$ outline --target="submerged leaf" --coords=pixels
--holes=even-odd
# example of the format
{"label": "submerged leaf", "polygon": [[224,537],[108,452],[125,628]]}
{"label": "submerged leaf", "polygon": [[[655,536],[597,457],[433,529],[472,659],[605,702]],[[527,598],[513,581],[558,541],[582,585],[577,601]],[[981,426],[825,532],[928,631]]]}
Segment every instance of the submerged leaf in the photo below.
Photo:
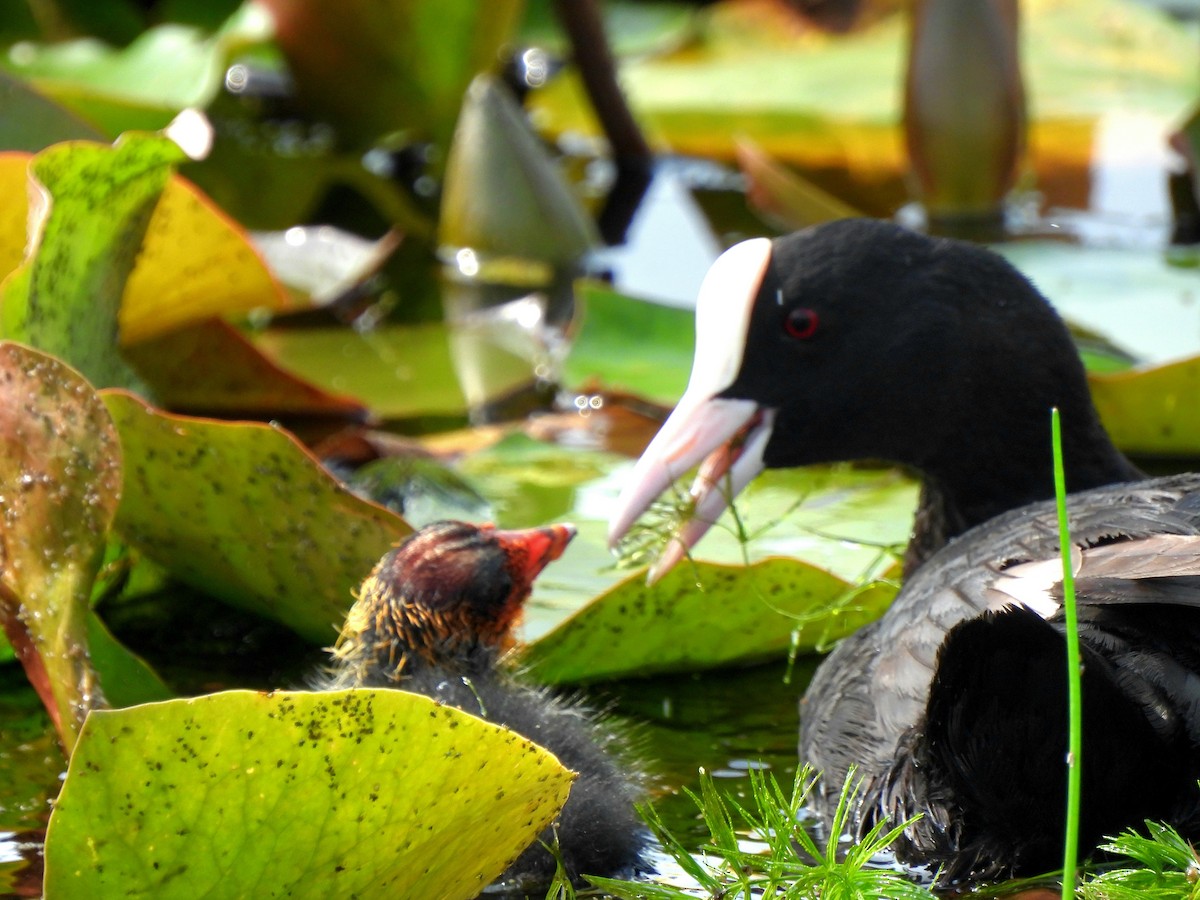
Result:
{"label": "submerged leaf", "polygon": [[86,725],[50,822],[46,846],[46,894],[62,898],[244,896],[473,898],[534,839],[564,804],[572,776],[552,755],[509,731],[418,695],[386,689],[320,693],[236,691],[94,715]]}
{"label": "submerged leaf", "polygon": [[0,485],[4,485],[0,501],[0,589],[5,632],[48,711],[68,752],[89,710],[104,703],[88,653],[87,622],[89,596],[121,493],[121,450],[111,418],[89,384],[79,374],[52,357],[10,342],[0,342]]}
{"label": "submerged leaf", "polygon": [[234,605],[283,623],[313,642],[323,644],[332,641],[352,601],[352,591],[391,546],[412,531],[400,517],[351,494],[326,472],[292,435],[277,427],[256,423],[230,423],[163,413],[125,392],[105,392],[104,399],[118,428],[125,457],[126,492],[115,523],[119,532],[132,544],[183,581]]}

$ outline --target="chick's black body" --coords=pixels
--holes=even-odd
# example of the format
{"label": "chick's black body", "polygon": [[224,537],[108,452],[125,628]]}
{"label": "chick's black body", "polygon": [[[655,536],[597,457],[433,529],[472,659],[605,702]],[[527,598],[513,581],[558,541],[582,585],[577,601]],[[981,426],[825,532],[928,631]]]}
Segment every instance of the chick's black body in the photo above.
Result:
{"label": "chick's black body", "polygon": [[[1061,866],[1066,762],[1065,650],[1051,456],[1050,409],[1061,411],[1084,660],[1083,850],[1146,818],[1165,820],[1200,839],[1200,474],[1147,479],[1115,449],[1092,405],[1082,365],[1062,322],[1038,291],[1003,259],[978,246],[921,236],[883,222],[847,219],[775,240],[746,242],[715,264],[698,302],[696,362],[688,392],[641,459],[614,516],[614,539],[666,481],[709,453],[692,492],[698,509],[714,510],[711,497],[726,476],[737,490],[762,468],[872,458],[904,464],[920,473],[923,490],[906,559],[906,584],[884,617],[841,642],[818,669],[803,700],[800,754],[825,774],[817,810],[829,821],[845,774],[852,765],[866,779],[857,818],[862,829],[882,819],[894,825],[922,813],[896,845],[901,860],[940,868],[942,884],[1035,875]],[[1181,415],[1200,413],[1200,397],[1180,398]],[[685,547],[704,531],[701,527],[680,532]]]}
{"label": "chick's black body", "polygon": [[[370,687],[398,688],[418,693],[509,728],[547,749],[578,775],[556,825],[559,852],[573,881],[583,874],[614,875],[640,868],[648,834],[632,808],[640,793],[637,779],[610,754],[617,740],[587,709],[520,681],[501,664],[500,658],[512,642],[511,632],[538,571],[561,553],[574,532],[565,525],[510,533],[454,521],[429,525],[385,556],[362,587],[334,653],[334,665],[322,680],[323,688]],[[540,843],[534,843],[506,870],[500,882],[516,891],[543,888],[555,874],[556,860]],[[556,834],[550,828],[539,839],[552,845]]]}

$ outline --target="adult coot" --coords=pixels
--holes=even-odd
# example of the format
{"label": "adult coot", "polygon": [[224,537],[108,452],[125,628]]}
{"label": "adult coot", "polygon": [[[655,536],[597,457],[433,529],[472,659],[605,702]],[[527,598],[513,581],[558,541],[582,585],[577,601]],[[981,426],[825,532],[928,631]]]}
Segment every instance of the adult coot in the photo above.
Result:
{"label": "adult coot", "polygon": [[[563,764],[579,773],[555,828],[565,870],[574,882],[583,874],[618,875],[640,868],[648,834],[632,807],[639,794],[636,777],[608,753],[614,738],[587,710],[520,681],[498,663],[514,641],[512,632],[537,575],[550,562],[559,557],[576,532],[569,524],[511,532],[454,521],[428,525],[387,553],[363,583],[333,652],[333,664],[318,686],[323,688],[390,687],[417,692],[507,727],[552,751]],[[534,843],[504,872],[502,886],[520,891],[546,886],[556,872],[555,858],[539,843]],[[548,829],[540,839],[552,844],[555,831]]]}
{"label": "adult coot", "polygon": [[[1036,289],[1002,258],[975,245],[925,237],[879,221],[846,219],[781,238],[751,240],[731,248],[712,266],[698,298],[696,356],[687,392],[638,463],[612,518],[614,542],[669,483],[700,462],[692,493],[696,510],[651,572],[657,576],[681,557],[739,491],[764,467],[882,458],[919,471],[922,493],[906,557],[906,585],[882,619],[843,641],[817,671],[803,702],[800,753],[823,772],[826,791],[835,791],[852,765],[865,777],[858,826],[924,815],[896,844],[902,860],[942,867],[942,883],[1037,874],[1060,866],[1065,803],[1066,687],[1057,532],[1052,504],[1050,409],[1061,411],[1079,596],[1084,669],[1083,832],[1088,846],[1146,818],[1166,820],[1200,837],[1200,475],[1147,479],[1113,447],[1092,405],[1081,362],[1060,319]],[[816,805],[828,821],[833,799],[825,792]]]}

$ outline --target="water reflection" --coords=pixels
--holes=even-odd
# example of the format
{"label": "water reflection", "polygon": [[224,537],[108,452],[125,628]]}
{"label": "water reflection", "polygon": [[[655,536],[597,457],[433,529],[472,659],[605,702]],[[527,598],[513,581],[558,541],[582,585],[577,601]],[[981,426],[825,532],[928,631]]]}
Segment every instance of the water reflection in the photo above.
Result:
{"label": "water reflection", "polygon": [[479,424],[513,418],[552,405],[569,344],[569,331],[574,312],[573,283],[580,270],[555,268],[533,261],[486,258],[467,247],[443,251],[444,266],[442,283],[445,320],[449,330],[450,351],[455,373],[467,402],[471,423]]}

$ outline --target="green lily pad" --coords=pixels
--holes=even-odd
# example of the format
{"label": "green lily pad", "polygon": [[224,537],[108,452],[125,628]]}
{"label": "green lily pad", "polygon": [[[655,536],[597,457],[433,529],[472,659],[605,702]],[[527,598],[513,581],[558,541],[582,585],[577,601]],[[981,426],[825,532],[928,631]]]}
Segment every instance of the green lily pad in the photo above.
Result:
{"label": "green lily pad", "polygon": [[175,695],[146,662],[119,643],[101,619],[94,612],[90,612],[87,619],[87,641],[88,651],[96,670],[100,673],[106,699],[110,705],[117,708],[170,699]]}
{"label": "green lily pad", "polygon": [[400,517],[345,490],[286,430],[258,423],[232,423],[166,414],[125,392],[104,392],[104,399],[120,434],[127,485],[114,527],[129,542],[181,580],[238,607],[281,622],[316,644],[332,641],[352,601],[352,591],[390,547],[412,531]]}
{"label": "green lily pad", "polygon": [[421,416],[465,416],[467,403],[456,379],[447,325],[440,323],[417,325],[384,325],[365,331],[343,328],[308,329],[275,327],[249,335],[256,346],[270,359],[325,390],[354,397],[380,417],[397,419]]}
{"label": "green lily pad", "polygon": [[125,349],[126,358],[164,405],[178,411],[264,418],[287,414],[330,415],[346,417],[365,416],[365,408],[351,398],[333,395],[271,363],[241,332],[222,320],[213,318],[133,345]]}
{"label": "green lily pad", "polygon": [[[244,230],[225,215],[191,183],[175,175],[166,180],[147,224],[136,260],[121,289],[119,328],[122,344],[143,341],[219,315],[243,315],[253,310],[285,311],[296,306],[265,264]],[[10,272],[21,260],[27,241],[25,196],[28,164],[34,157],[21,154],[0,155],[0,194],[14,198],[0,217],[0,272]],[[83,230],[104,232],[115,245],[122,237],[121,228],[130,228],[129,239],[134,242],[141,220],[111,221],[100,211],[99,220]],[[98,168],[85,173],[89,179],[101,178],[109,164],[118,179],[125,163],[112,152],[94,154],[93,162]],[[49,186],[53,192],[78,191],[79,172],[65,183]],[[67,234],[68,251],[86,252],[88,247],[69,243],[79,239]],[[87,215],[77,200],[67,199],[78,214]]]}
{"label": "green lily pad", "polygon": [[105,702],[88,654],[87,619],[90,593],[121,493],[121,449],[110,415],[81,375],[56,359],[13,343],[0,341],[0,484],[5,485],[0,502],[4,530],[0,540],[0,586],[5,632],[57,728],[64,747],[69,751],[89,710]]}
{"label": "green lily pad", "polygon": [[473,898],[533,840],[564,804],[572,776],[552,755],[511,732],[420,696],[398,691],[366,690],[322,693],[238,691],[96,714],[87,721],[46,834],[46,895],[65,898],[246,896],[333,897],[435,897],[447,900]]}
{"label": "green lily pad", "polygon": [[562,377],[566,384],[576,388],[598,383],[607,388],[625,391],[662,403],[673,404],[681,395],[688,381],[694,353],[694,313],[628,297],[597,281],[576,281],[576,294],[583,310],[578,333],[565,362]]}
{"label": "green lily pad", "polygon": [[31,254],[0,286],[0,335],[22,341],[68,361],[96,386],[134,386],[136,377],[115,351],[122,291],[137,256],[150,217],[170,174],[170,166],[185,158],[181,149],[169,138],[147,134],[127,135],[112,147],[86,142],[59,144],[36,155],[28,167],[36,192],[30,215]]}
{"label": "green lily pad", "polygon": [[495,506],[498,521],[505,527],[521,527],[553,521],[572,521],[580,532],[560,561],[539,578],[526,609],[523,661],[541,681],[572,682],[747,663],[780,655],[793,645],[803,650],[824,646],[877,616],[894,594],[892,549],[904,546],[916,501],[916,485],[893,470],[865,470],[846,465],[764,473],[739,496],[740,530],[728,513],[697,547],[694,556],[653,587],[645,586],[645,569],[618,569],[606,546],[607,517],[633,462],[614,454],[560,447],[517,436],[462,461],[460,468]]}
{"label": "green lily pad", "polygon": [[861,589],[811,564],[779,557],[746,566],[727,566],[704,562],[680,565],[654,585],[646,585],[644,570],[628,577],[556,628],[525,648],[520,661],[540,680],[551,683],[569,683],[748,664],[782,656],[793,648],[802,652],[824,648],[880,616],[896,594],[896,583],[877,582]]}

